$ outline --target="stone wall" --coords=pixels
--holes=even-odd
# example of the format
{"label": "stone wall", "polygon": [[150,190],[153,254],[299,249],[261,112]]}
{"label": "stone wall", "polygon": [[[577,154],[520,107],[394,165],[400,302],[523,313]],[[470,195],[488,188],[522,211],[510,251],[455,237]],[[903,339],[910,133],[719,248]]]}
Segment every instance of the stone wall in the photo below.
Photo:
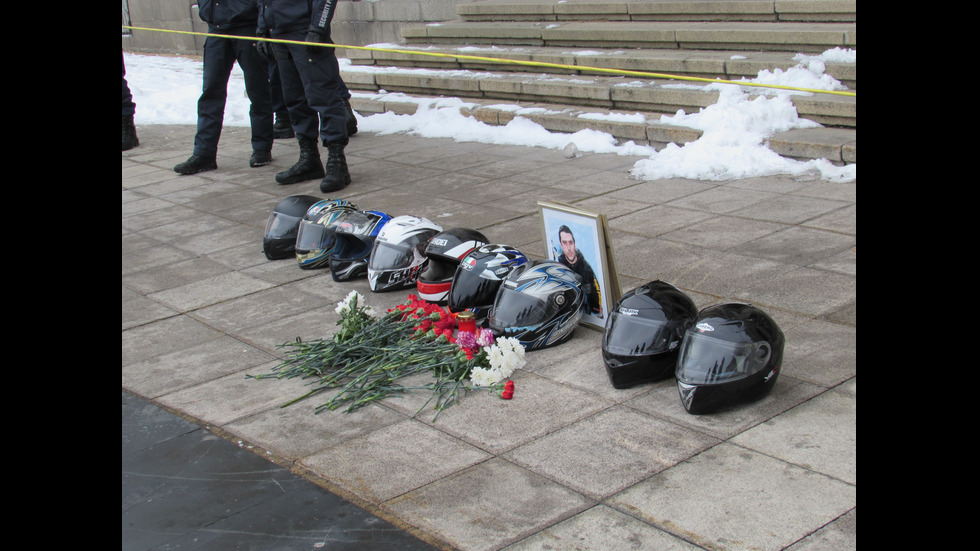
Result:
{"label": "stone wall", "polygon": [[[377,43],[401,43],[400,28],[402,24],[417,24],[457,19],[455,5],[459,2],[470,2],[474,0],[339,0],[332,25],[332,36],[335,43],[362,46]],[[196,0],[123,0],[124,20],[125,25],[125,12],[128,3],[130,26],[191,32],[207,33],[207,25],[198,17]],[[205,38],[201,36],[165,32],[136,30],[127,37],[125,28],[121,44],[124,50],[133,52],[199,55]],[[341,48],[337,55],[345,56]]]}

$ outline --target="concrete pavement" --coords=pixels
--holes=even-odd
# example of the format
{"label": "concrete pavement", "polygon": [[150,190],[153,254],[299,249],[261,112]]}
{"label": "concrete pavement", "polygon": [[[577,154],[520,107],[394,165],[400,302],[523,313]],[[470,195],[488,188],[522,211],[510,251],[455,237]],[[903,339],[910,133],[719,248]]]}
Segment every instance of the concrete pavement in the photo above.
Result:
{"label": "concrete pavement", "polygon": [[305,271],[289,260],[268,261],[260,251],[266,218],[281,197],[298,194],[320,195],[317,180],[281,187],[272,178],[299,156],[295,140],[276,141],[272,166],[248,168],[249,129],[224,128],[216,171],[181,177],[171,168],[191,154],[194,126],[141,126],[136,115],[140,146],[122,154],[122,387],[333,492],[435,547],[460,550],[603,549],[854,549],[856,545],[856,184],[773,176],[716,183],[678,179],[644,182],[631,179],[627,171],[640,158],[591,154],[569,159],[558,150],[364,133],[353,136],[346,152],[354,182],[340,195],[364,209],[424,216],[446,227],[471,227],[536,259],[546,256],[537,200],[558,200],[607,215],[622,291],[657,278],[683,288],[699,307],[726,301],[753,301],[777,319],[787,338],[783,370],[772,394],[759,402],[714,415],[692,416],[683,411],[673,380],[617,391],[602,368],[599,332],[580,326],[569,343],[528,354],[528,364],[513,377],[518,388],[512,401],[472,392],[433,422],[430,412],[412,416],[429,396],[419,393],[379,402],[350,414],[339,411],[312,414],[328,395],[283,408],[278,406],[306,392],[305,380],[246,380],[245,374],[267,373],[283,358],[276,346],[292,339],[330,336],[338,317],[333,306],[355,288],[378,310],[404,301],[407,292],[370,293],[366,280],[338,284],[327,271]]}

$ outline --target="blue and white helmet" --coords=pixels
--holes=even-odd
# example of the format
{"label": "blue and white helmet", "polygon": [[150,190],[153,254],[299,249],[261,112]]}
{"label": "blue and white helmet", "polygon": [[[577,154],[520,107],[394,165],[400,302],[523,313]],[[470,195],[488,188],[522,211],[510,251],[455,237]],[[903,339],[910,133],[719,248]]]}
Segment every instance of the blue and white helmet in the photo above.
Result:
{"label": "blue and white helmet", "polygon": [[517,338],[527,350],[540,349],[560,344],[569,339],[582,316],[580,307],[584,299],[580,276],[568,267],[553,261],[528,262],[516,268],[504,279],[496,296],[489,318],[489,327],[496,336]]}
{"label": "blue and white helmet", "polygon": [[382,229],[374,243],[367,268],[368,279],[371,290],[376,292],[416,286],[417,279],[426,261],[425,250],[430,239],[444,229],[426,218],[410,215],[403,215],[392,218]]}

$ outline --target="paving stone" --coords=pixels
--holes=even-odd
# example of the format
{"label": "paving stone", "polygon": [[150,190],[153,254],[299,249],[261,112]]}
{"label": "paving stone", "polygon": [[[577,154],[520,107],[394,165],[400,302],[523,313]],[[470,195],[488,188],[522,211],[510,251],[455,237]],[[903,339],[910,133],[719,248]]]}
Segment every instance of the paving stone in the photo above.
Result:
{"label": "paving stone", "polygon": [[[821,526],[838,518],[853,507],[856,491],[854,486],[733,444],[722,443],[609,499],[610,505],[703,547],[733,549],[782,549],[810,534],[814,525]],[[684,486],[688,491],[678,493],[670,489]]]}
{"label": "paving stone", "polygon": [[442,534],[455,548],[470,551],[489,551],[519,540],[594,505],[592,501],[539,475],[530,472],[498,457],[484,462],[389,501],[385,506],[411,524]]}
{"label": "paving stone", "polygon": [[616,406],[563,428],[509,452],[503,456],[524,467],[598,500],[629,487],[654,474],[672,466],[718,443],[718,440],[623,406]]}
{"label": "paving stone", "polygon": [[[852,484],[856,484],[856,380],[850,379],[841,390],[832,389],[732,438],[731,442]],[[824,429],[828,426],[834,426],[831,432]]]}
{"label": "paving stone", "polygon": [[237,272],[231,272],[218,275],[207,279],[185,284],[180,286],[152,293],[148,296],[166,305],[183,312],[189,311],[204,307],[269,288],[271,284],[245,275]]}
{"label": "paving stone", "polygon": [[349,440],[303,459],[302,466],[371,502],[380,503],[389,500],[488,459],[490,455],[485,452],[449,436],[439,430],[410,419],[388,425],[354,440]]}
{"label": "paving stone", "polygon": [[222,337],[125,365],[122,369],[122,378],[123,386],[148,398],[154,398],[240,371],[244,368],[255,367],[258,372],[266,371],[256,367],[268,363],[271,359],[269,354],[227,336]]}
{"label": "paving stone", "polygon": [[579,551],[585,549],[602,549],[606,551],[623,551],[647,548],[668,551],[696,551],[700,548],[644,522],[604,505],[596,506],[510,546],[504,547],[505,551],[528,551],[544,549],[555,551]]}

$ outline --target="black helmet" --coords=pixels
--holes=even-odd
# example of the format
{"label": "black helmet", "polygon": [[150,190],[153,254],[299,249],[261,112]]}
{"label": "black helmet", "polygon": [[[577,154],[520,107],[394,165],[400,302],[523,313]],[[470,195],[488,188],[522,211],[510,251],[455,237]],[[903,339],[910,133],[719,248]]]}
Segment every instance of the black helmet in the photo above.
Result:
{"label": "black helmet", "polygon": [[334,222],[335,232],[337,240],[329,261],[332,276],[335,281],[346,281],[366,274],[369,256],[377,236],[383,227],[392,218],[388,214],[378,211],[365,211],[358,210],[349,212]]}
{"label": "black helmet", "polygon": [[367,268],[367,273],[370,289],[376,292],[416,286],[417,279],[426,261],[424,251],[431,237],[442,231],[442,227],[425,218],[411,215],[403,215],[392,218],[382,229],[373,245]]}
{"label": "black helmet", "polygon": [[528,262],[517,267],[504,279],[496,296],[488,321],[494,335],[518,339],[527,350],[541,349],[562,343],[569,339],[582,316],[581,306],[584,296],[581,286],[581,277],[568,267],[553,261]]}
{"label": "black helmet", "polygon": [[310,207],[300,224],[296,240],[295,254],[299,267],[303,269],[312,269],[329,267],[329,257],[336,243],[335,222],[344,214],[356,210],[356,206],[349,201],[342,199],[320,200]]}
{"label": "black helmet", "polygon": [[447,300],[448,309],[453,312],[472,311],[477,321],[486,318],[493,304],[503,279],[517,267],[529,262],[528,258],[516,248],[501,244],[488,244],[480,247],[462,258],[455,272],[451,283]]}
{"label": "black helmet", "polygon": [[437,234],[431,238],[424,252],[427,261],[425,266],[418,276],[417,283],[419,298],[431,302],[443,304],[447,301],[453,278],[461,260],[469,253],[479,246],[486,244],[487,238],[481,233],[475,230],[463,228],[451,228]]}
{"label": "black helmet", "polygon": [[775,383],[781,363],[785,339],[782,332],[774,320],[760,309],[749,304],[729,303],[709,307],[702,310],[685,333],[679,353],[675,375],[681,400],[686,410],[693,414],[708,413],[728,406],[761,398],[769,392]]}
{"label": "black helmet", "polygon": [[274,260],[294,257],[295,246],[299,225],[309,207],[321,200],[321,198],[307,195],[296,195],[282,199],[271,212],[267,220],[263,241],[263,251],[268,260]]}
{"label": "black helmet", "polygon": [[606,322],[602,343],[602,354],[606,369],[614,388],[626,388],[640,383],[660,380],[674,375],[679,348],[686,330],[692,323],[698,312],[694,302],[684,293],[670,284],[656,280],[625,293],[616,304]]}

